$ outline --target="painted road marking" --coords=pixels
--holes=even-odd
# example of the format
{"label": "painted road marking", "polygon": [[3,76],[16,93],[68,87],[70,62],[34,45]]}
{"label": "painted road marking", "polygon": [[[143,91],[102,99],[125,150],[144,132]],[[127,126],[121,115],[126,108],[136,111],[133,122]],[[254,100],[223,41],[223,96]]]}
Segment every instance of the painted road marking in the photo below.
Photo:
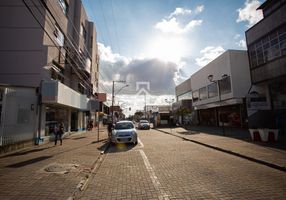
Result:
{"label": "painted road marking", "polygon": [[169,197],[164,190],[161,185],[156,175],[154,170],[151,165],[145,153],[141,148],[140,150],[139,150],[142,157],[147,170],[148,171],[153,184],[155,188],[159,193],[160,194],[159,199],[169,200]]}
{"label": "painted road marking", "polygon": [[138,136],[138,142],[140,145],[140,146],[144,147],[144,145]]}

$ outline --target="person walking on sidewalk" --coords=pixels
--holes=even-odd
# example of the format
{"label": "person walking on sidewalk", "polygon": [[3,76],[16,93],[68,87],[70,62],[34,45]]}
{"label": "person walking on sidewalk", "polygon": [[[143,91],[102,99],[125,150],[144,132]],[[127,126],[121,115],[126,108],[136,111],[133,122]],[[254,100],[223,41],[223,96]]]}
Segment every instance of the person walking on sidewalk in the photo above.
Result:
{"label": "person walking on sidewalk", "polygon": [[56,124],[55,131],[55,145],[57,145],[57,140],[60,140],[60,145],[62,145],[62,136],[64,133],[64,125],[62,121],[57,128],[57,126]]}

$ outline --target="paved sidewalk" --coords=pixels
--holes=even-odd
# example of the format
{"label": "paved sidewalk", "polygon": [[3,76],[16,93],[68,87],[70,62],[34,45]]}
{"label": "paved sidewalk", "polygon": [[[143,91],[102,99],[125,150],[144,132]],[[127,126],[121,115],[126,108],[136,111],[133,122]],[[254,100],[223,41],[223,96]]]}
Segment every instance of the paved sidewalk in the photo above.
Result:
{"label": "paved sidewalk", "polygon": [[54,142],[29,148],[12,153],[0,156],[0,199],[6,200],[7,199],[72,199],[71,197],[81,188],[90,176],[91,172],[101,155],[101,153],[108,145],[106,128],[101,128],[99,132],[99,139],[97,130],[85,132],[78,134],[71,135],[64,139],[62,147],[61,145],[54,146]]}
{"label": "paved sidewalk", "polygon": [[[196,130],[187,130],[181,127],[177,127],[175,128],[158,128],[157,130],[173,135],[192,142],[234,155],[253,161],[275,168],[280,170],[286,172],[286,150],[279,148],[275,148],[275,144],[272,145],[272,147],[266,146],[261,142],[254,142],[249,139],[245,138],[250,136],[243,132],[239,135],[238,130],[233,130],[237,132],[235,133],[228,132],[228,136],[222,136],[220,132],[213,131],[208,133],[208,129],[196,127]],[[280,142],[276,144],[278,147],[282,147]],[[286,145],[284,142],[282,145]]]}

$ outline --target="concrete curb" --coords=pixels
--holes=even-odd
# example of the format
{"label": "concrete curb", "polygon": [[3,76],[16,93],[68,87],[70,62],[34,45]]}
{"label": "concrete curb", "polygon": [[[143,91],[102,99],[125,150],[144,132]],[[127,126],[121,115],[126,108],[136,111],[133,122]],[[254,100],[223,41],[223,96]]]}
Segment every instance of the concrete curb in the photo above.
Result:
{"label": "concrete curb", "polygon": [[169,133],[169,132],[157,129],[154,130],[156,130],[164,133],[167,134],[180,138],[184,140],[192,142],[203,146],[217,150],[232,155],[258,163],[272,168],[275,169],[279,170],[283,172],[286,172],[286,167],[281,166],[274,163],[272,163],[255,158],[248,156],[235,152],[218,147],[214,146],[204,143],[194,140],[189,139],[182,136],[176,135],[178,134]]}

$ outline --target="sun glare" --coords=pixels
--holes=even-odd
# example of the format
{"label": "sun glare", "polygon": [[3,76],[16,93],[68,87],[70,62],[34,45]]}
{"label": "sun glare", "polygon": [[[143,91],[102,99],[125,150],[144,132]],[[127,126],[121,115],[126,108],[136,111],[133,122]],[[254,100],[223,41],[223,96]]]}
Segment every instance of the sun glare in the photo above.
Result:
{"label": "sun glare", "polygon": [[185,46],[183,40],[179,38],[165,37],[158,37],[150,42],[148,45],[147,51],[146,53],[148,57],[157,58],[164,61],[168,61],[175,62],[175,63],[179,62],[181,57],[185,54]]}

